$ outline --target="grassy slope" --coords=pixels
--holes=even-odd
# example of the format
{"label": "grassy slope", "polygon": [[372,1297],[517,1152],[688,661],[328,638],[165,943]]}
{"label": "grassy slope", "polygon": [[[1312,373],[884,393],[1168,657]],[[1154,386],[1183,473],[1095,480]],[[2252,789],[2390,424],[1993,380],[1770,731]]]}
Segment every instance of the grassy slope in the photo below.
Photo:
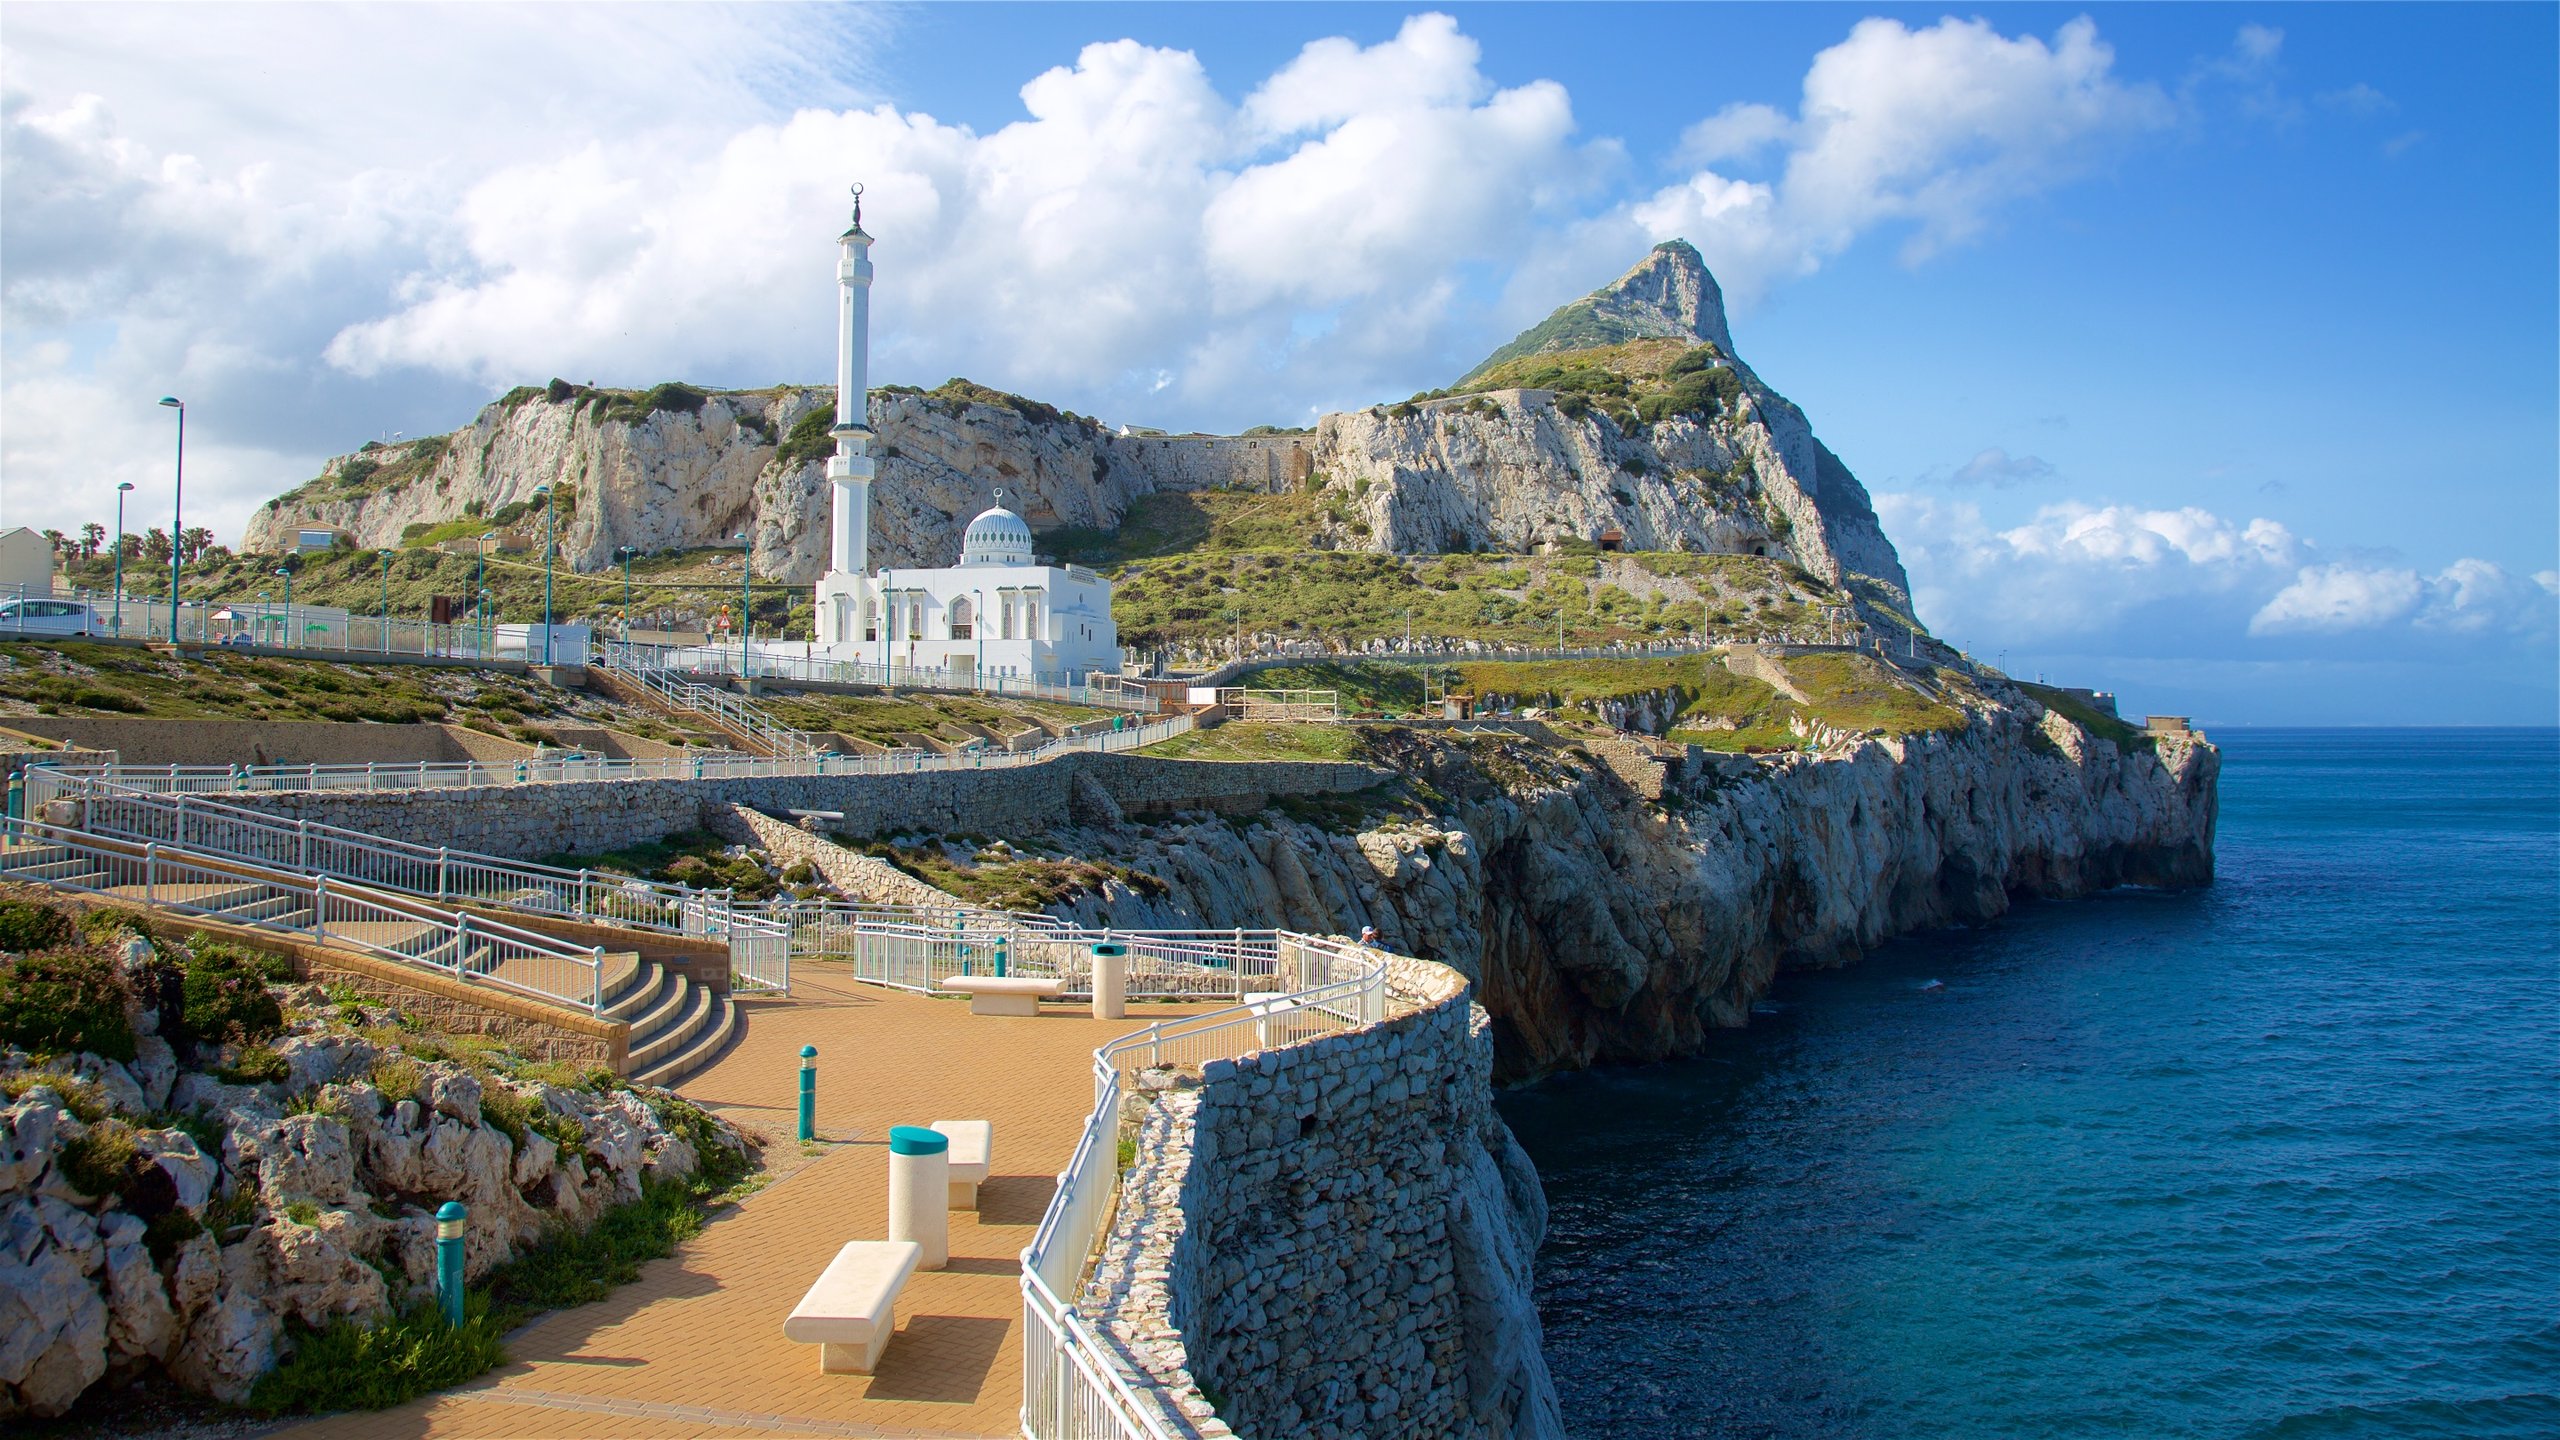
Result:
{"label": "grassy slope", "polygon": [[[627,707],[583,691],[561,691],[529,679],[462,667],[342,664],[211,650],[182,659],[132,647],[79,642],[14,641],[0,647],[0,724],[8,713],[188,718],[455,723],[540,744],[550,741],[538,724],[603,725],[671,743],[683,742],[685,733],[656,711]],[[1112,712],[1054,703],[906,692],[893,697],[775,694],[765,704],[792,725],[813,730],[837,730],[886,744],[898,732],[931,732],[947,719],[980,723],[1007,734],[1026,728],[1033,713],[1067,724],[1104,717]]]}
{"label": "grassy slope", "polygon": [[[1677,706],[1672,738],[1724,750],[1791,749],[1801,744],[1786,727],[1798,715],[1849,731],[1883,730],[1891,735],[1959,729],[1966,723],[1962,709],[1930,699],[1884,664],[1862,654],[1826,653],[1792,657],[1783,662],[1790,678],[1811,701],[1801,706],[1760,681],[1735,675],[1717,661],[1693,657],[1531,663],[1463,661],[1431,666],[1427,673],[1434,695],[1450,690],[1486,697],[1505,696],[1523,708],[1572,709],[1643,696],[1669,696]],[[1403,714],[1418,712],[1424,703],[1425,667],[1367,662],[1310,662],[1262,670],[1249,682],[1256,688],[1334,689],[1347,709]],[[1245,743],[1261,748],[1299,742],[1266,737]]]}
{"label": "grassy slope", "polygon": [[1148,753],[1161,758],[1250,761],[1267,760],[1337,761],[1354,758],[1356,732],[1349,725],[1319,722],[1290,723],[1258,722],[1233,722],[1210,729],[1190,732],[1149,748]]}
{"label": "grassy slope", "polygon": [[[1307,523],[1323,496],[1210,492],[1145,497],[1134,503],[1120,532],[1056,531],[1043,537],[1043,548],[1112,574],[1122,643],[1134,646],[1214,641],[1234,631],[1233,610],[1242,609],[1247,630],[1355,642],[1403,635],[1408,608],[1416,639],[1471,639],[1518,646],[1553,645],[1559,608],[1566,612],[1568,641],[1578,646],[1694,635],[1703,614],[1721,626],[1753,619],[1773,625],[1814,623],[1813,605],[1842,599],[1795,566],[1759,557],[1665,553],[1622,556],[1401,555],[1303,549]],[[1604,567],[1622,561],[1665,583],[1658,595],[1603,581]]]}

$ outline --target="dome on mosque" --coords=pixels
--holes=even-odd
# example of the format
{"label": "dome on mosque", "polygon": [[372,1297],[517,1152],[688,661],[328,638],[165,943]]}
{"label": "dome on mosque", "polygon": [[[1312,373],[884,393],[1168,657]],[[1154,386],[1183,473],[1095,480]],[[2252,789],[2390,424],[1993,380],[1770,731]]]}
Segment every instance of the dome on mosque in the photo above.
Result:
{"label": "dome on mosque", "polygon": [[1029,565],[1034,558],[1032,532],[1023,518],[998,504],[978,515],[965,530],[961,561],[962,565]]}

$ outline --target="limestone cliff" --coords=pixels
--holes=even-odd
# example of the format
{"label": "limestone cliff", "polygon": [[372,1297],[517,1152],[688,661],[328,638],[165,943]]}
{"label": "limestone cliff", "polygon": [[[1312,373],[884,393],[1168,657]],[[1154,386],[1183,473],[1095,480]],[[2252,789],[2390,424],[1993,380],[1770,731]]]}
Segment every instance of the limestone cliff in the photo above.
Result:
{"label": "limestone cliff", "polygon": [[[1037,527],[1116,528],[1132,500],[1157,491],[1314,489],[1328,498],[1314,546],[1397,551],[1526,550],[1548,541],[1623,543],[1626,548],[1763,554],[1787,558],[1905,614],[1908,581],[1857,480],[1815,437],[1803,414],[1736,359],[1718,288],[1693,248],[1675,242],[1503,348],[1453,394],[1323,417],[1311,432],[1234,437],[1125,435],[1052,407],[955,380],[930,393],[891,386],[870,396],[879,468],[874,491],[873,564],[949,564],[963,527],[999,489]],[[623,544],[647,550],[723,545],[750,533],[759,572],[790,581],[814,581],[824,564],[824,386],[720,392],[667,384],[643,395],[554,383],[510,392],[457,433],[334,458],[318,478],[261,509],[242,542],[251,551],[283,550],[298,525],[340,526],[364,546],[398,545],[421,529],[519,517],[539,486],[575,497],[563,516],[562,555],[577,570],[605,569]],[[1560,383],[1541,370],[1550,360],[1566,366]]]}
{"label": "limestone cliff", "polygon": [[[1096,825],[1052,838],[1066,849],[1123,864],[1164,882],[1160,895],[1115,885],[1058,908],[1090,921],[1126,925],[1276,925],[1343,934],[1374,924],[1389,948],[1446,963],[1467,976],[1494,1020],[1501,1079],[1602,1062],[1652,1060],[1697,1050],[1711,1029],[1741,1025],[1780,967],[1841,964],[1888,937],[1929,926],[1992,919],[2019,898],[2076,896],[2124,883],[2183,886],[2211,880],[2219,755],[2198,737],[2159,737],[2154,751],[2122,748],[2023,698],[1970,711],[1965,730],[1894,738],[1840,737],[1821,751],[1744,760],[1699,756],[1653,778],[1632,765],[1503,737],[1444,738],[1382,731],[1375,754],[1437,797],[1431,813],[1362,826],[1267,811],[1248,820],[1202,818],[1149,825]],[[1656,799],[1629,783],[1628,774],[1661,787]]]}

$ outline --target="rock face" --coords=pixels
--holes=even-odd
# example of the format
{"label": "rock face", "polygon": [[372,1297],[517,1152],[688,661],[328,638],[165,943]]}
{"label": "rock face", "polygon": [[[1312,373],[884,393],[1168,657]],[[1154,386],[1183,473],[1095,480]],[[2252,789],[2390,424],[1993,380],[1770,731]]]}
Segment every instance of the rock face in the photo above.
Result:
{"label": "rock face", "polygon": [[1974,712],[1965,731],[1894,738],[1837,737],[1821,751],[1735,762],[1699,755],[1657,774],[1658,800],[1631,786],[1618,765],[1505,738],[1446,739],[1406,734],[1388,759],[1444,798],[1440,816],[1348,831],[1279,817],[1088,827],[1053,836],[1050,843],[1161,879],[1163,894],[1142,894],[1116,882],[1053,909],[1091,923],[1131,927],[1269,925],[1346,935],[1374,924],[1384,947],[1448,964],[1469,978],[1495,1026],[1499,1080],[1600,1063],[1649,1061],[1696,1051],[1714,1028],[1739,1026],[1780,967],[1843,964],[1884,939],[1919,928],[1996,917],[2018,898],[2077,896],[2120,884],[2195,885],[2211,880],[2219,754],[2197,738],[2161,737],[2156,752],[2126,751],[2029,702]]}
{"label": "rock face", "polygon": [[[696,1144],[740,1144],[728,1127],[688,1111],[680,1122],[662,1092],[574,1090],[385,1049],[329,1018],[317,986],[282,992],[311,1008],[272,1047],[286,1064],[283,1082],[238,1086],[178,1065],[172,1102],[198,1134],[219,1132],[218,1163],[185,1128],[157,1128],[133,1080],[105,1084],[96,1057],[37,1058],[0,1048],[0,1068],[18,1097],[0,1109],[0,1418],[60,1416],[93,1384],[159,1373],[196,1392],[237,1403],[302,1333],[340,1319],[366,1324],[427,1297],[434,1273],[434,1207],[451,1198],[469,1207],[465,1269],[476,1279],[557,1221],[578,1225],[639,1194],[644,1177],[689,1175],[703,1159]],[[110,1194],[87,1194],[71,1177],[126,1144],[132,1156]],[[396,1012],[376,1008],[365,1016],[377,1033],[398,1033]],[[405,1092],[388,1100],[376,1078]]]}
{"label": "rock face", "polygon": [[[1313,545],[1390,551],[1525,550],[1543,542],[1622,535],[1625,548],[1780,555],[1907,613],[1907,579],[1857,480],[1814,436],[1803,414],[1736,360],[1717,285],[1692,247],[1660,246],[1612,286],[1567,306],[1486,362],[1643,337],[1709,344],[1741,381],[1742,403],[1708,421],[1676,418],[1628,427],[1600,412],[1566,413],[1548,392],[1515,390],[1325,416],[1310,436],[1122,436],[1093,421],[956,381],[935,392],[883,389],[869,397],[879,475],[873,490],[873,566],[948,565],[964,528],[998,490],[1036,527],[1117,528],[1131,501],[1148,494],[1222,488],[1319,490],[1330,500]],[[513,392],[455,434],[330,460],[319,478],[261,510],[242,541],[249,551],[286,550],[298,525],[343,527],[363,546],[398,545],[409,526],[500,514],[546,484],[575,492],[560,536],[564,561],[582,571],[607,569],[617,547],[703,547],[750,533],[759,574],[813,582],[824,569],[827,501],[821,453],[788,443],[797,424],[834,403],[824,386],[697,394],[655,411],[571,387]]]}

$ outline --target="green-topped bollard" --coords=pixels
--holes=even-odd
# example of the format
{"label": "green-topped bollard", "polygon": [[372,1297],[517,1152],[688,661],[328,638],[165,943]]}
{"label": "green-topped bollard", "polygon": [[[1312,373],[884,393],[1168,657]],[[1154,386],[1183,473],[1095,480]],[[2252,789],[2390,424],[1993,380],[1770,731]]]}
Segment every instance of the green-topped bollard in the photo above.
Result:
{"label": "green-topped bollard", "polygon": [[449,1324],[458,1328],[465,1323],[464,1287],[466,1207],[457,1201],[447,1201],[437,1212],[436,1284],[440,1307]]}
{"label": "green-topped bollard", "polygon": [[24,782],[22,775],[13,774],[8,781],[6,792],[6,817],[12,820],[25,819]]}
{"label": "green-topped bollard", "polygon": [[800,1051],[799,1096],[797,1138],[804,1143],[816,1139],[814,1123],[816,1074],[815,1069],[816,1048],[812,1045],[804,1045]]}
{"label": "green-topped bollard", "polygon": [[999,938],[994,947],[992,958],[992,975],[997,978],[1003,978],[1007,975],[1008,961],[1006,940]]}

